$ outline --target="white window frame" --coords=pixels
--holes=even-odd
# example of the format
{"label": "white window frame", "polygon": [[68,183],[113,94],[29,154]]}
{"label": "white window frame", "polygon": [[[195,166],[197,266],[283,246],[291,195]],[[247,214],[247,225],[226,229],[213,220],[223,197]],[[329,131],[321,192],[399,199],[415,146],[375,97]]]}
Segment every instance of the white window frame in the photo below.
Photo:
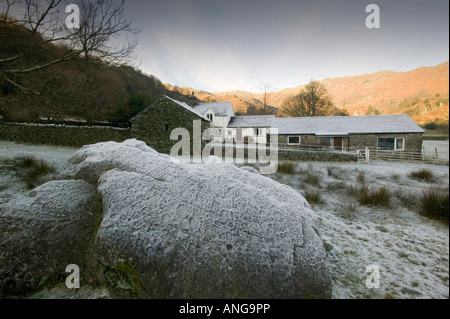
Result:
{"label": "white window frame", "polygon": [[[394,148],[396,150],[402,151],[405,150],[405,139],[403,138],[395,138],[395,142],[393,143],[395,143]],[[400,149],[397,148],[397,142],[398,140],[402,140],[402,148]]]}
{"label": "white window frame", "polygon": [[[290,145],[300,145],[301,143],[301,136],[299,135],[289,135],[287,138],[287,144]],[[298,143],[290,143],[290,138],[292,137],[298,137],[299,141]]]}
{"label": "white window frame", "polygon": [[207,115],[206,113],[206,117],[211,121],[213,121],[213,114],[212,113],[208,113]]}

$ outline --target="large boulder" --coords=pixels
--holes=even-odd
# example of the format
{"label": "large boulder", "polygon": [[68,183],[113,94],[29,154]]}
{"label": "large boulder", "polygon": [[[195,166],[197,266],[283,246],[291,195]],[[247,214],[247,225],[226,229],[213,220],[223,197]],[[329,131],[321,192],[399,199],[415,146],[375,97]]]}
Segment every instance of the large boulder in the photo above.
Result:
{"label": "large boulder", "polygon": [[103,280],[114,286],[114,293],[129,291],[134,296],[150,298],[331,298],[331,280],[326,263],[326,253],[316,228],[315,216],[305,199],[296,191],[263,176],[240,169],[230,164],[188,164],[173,161],[169,156],[159,154],[140,141],[129,140],[122,143],[108,142],[87,146],[75,153],[71,160],[73,166],[67,171],[76,178],[81,178],[97,186],[103,202],[103,219],[97,233],[94,250],[98,259],[105,268]]}
{"label": "large boulder", "polygon": [[25,294],[38,288],[62,281],[69,274],[65,272],[67,266],[71,264],[79,265],[81,272],[85,273],[89,253],[89,249],[92,245],[101,216],[101,205],[94,186],[82,180],[50,181],[24,195],[19,195],[8,203],[0,205],[0,295],[8,296]]}

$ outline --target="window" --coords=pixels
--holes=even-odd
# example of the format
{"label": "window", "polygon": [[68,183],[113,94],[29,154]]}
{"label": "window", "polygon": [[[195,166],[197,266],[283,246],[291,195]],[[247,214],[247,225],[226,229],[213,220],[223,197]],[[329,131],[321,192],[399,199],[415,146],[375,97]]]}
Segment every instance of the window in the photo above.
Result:
{"label": "window", "polygon": [[334,145],[332,143],[332,138],[330,137],[317,137],[317,145],[329,147]]}
{"label": "window", "polygon": [[300,143],[300,136],[288,136],[288,145],[299,145]]}
{"label": "window", "polygon": [[254,131],[254,135],[257,136],[262,136],[263,134],[263,129],[259,128],[255,128]]}
{"label": "window", "polygon": [[404,139],[402,138],[396,138],[396,150],[404,150]]}
{"label": "window", "polygon": [[404,138],[379,138],[378,141],[378,149],[383,150],[404,150]]}
{"label": "window", "polygon": [[213,114],[210,113],[206,115],[208,119],[208,120],[213,121]]}
{"label": "window", "polygon": [[231,136],[232,134],[232,130],[228,130],[228,136]]}

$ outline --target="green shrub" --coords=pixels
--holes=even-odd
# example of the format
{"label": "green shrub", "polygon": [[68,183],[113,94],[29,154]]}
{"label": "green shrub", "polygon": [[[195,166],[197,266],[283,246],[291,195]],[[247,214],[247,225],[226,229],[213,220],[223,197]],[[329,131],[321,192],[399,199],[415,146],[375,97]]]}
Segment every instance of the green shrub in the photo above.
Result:
{"label": "green shrub", "polygon": [[421,207],[421,212],[423,215],[433,219],[445,220],[448,224],[449,220],[449,188],[438,187],[440,188],[429,188],[423,191],[420,199]]}
{"label": "green shrub", "polygon": [[295,173],[296,163],[294,162],[288,161],[285,161],[278,163],[278,167],[277,172],[284,174],[293,174]]}
{"label": "green shrub", "polygon": [[439,126],[435,123],[433,122],[431,122],[425,125],[425,129],[430,130],[436,130],[438,127]]}
{"label": "green shrub", "polygon": [[421,170],[411,172],[409,175],[410,178],[420,181],[431,182],[435,177],[433,173],[433,172],[428,169],[419,169]]}

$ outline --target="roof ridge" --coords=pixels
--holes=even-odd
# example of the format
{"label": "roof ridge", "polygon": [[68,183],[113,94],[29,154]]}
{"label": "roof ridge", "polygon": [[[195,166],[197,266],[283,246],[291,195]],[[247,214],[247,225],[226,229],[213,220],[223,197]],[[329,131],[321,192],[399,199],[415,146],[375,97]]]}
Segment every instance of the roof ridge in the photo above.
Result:
{"label": "roof ridge", "polygon": [[[344,116],[340,116],[336,115],[332,116],[313,116],[307,117],[309,116],[301,117],[276,117],[276,119],[313,119],[318,120],[316,119],[331,118],[346,118],[344,119],[353,118],[358,118],[377,117],[391,117],[395,116],[396,117],[405,116],[409,116],[408,114],[404,113],[400,114],[390,114],[370,115],[362,115]],[[263,115],[254,115],[257,116],[265,116]]]}

